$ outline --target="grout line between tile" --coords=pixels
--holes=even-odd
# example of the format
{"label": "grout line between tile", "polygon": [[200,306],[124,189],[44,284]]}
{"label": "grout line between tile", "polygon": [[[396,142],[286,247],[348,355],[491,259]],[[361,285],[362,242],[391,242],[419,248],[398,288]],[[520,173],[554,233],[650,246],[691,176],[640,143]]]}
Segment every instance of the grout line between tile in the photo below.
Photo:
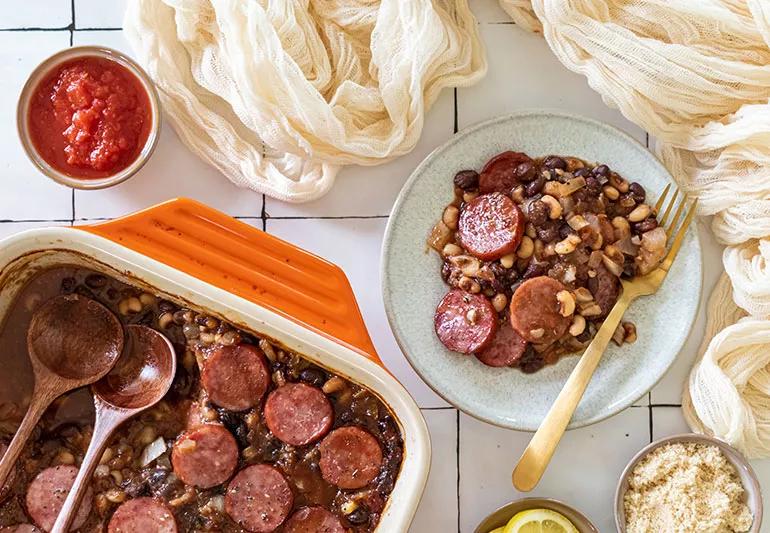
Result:
{"label": "grout line between tile", "polygon": [[47,28],[45,27],[31,27],[9,28],[0,28],[0,32],[47,32],[66,31],[72,29],[69,25],[64,27]]}
{"label": "grout line between tile", "polygon": [[387,219],[390,215],[366,215],[320,216],[271,216],[265,213],[265,219],[276,220],[322,220],[353,219]]}
{"label": "grout line between tile", "polygon": [[457,515],[457,533],[461,533],[461,519],[460,515],[461,511],[460,500],[460,458],[460,411],[455,409],[456,413],[456,493],[457,509],[456,507]]}
{"label": "grout line between tile", "polygon": [[74,31],[80,32],[91,31],[122,31],[122,27],[84,27],[82,28],[74,28]]}
{"label": "grout line between tile", "polygon": [[647,392],[648,399],[648,403],[649,431],[649,442],[653,442],[653,437],[654,433],[653,428],[653,419],[654,417],[653,412],[654,410],[652,405],[651,396],[651,392]]}

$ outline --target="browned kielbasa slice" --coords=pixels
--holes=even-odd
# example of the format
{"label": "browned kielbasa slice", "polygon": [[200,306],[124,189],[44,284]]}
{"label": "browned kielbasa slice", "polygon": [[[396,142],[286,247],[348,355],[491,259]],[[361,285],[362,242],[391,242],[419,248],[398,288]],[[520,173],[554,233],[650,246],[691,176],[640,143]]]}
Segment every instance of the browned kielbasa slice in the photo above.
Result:
{"label": "browned kielbasa slice", "polygon": [[515,251],[519,244],[524,233],[524,216],[519,208],[510,198],[500,193],[492,193],[479,196],[465,205],[461,211],[458,222],[458,231],[457,235],[460,242],[471,254],[485,261],[492,261]]}
{"label": "browned kielbasa slice", "polygon": [[281,472],[268,464],[259,464],[250,466],[240,471],[229,484],[225,497],[225,509],[228,515],[240,526],[253,533],[265,533],[272,532],[282,524],[287,517],[293,505],[293,495],[289,484]]}
{"label": "browned kielbasa slice", "polygon": [[540,276],[525,280],[513,294],[510,305],[510,321],[512,328],[527,341],[539,344],[550,344],[562,337],[567,330],[571,322],[571,318],[562,316],[559,311],[559,303],[557,299],[557,293],[567,288],[560,282],[547,276]]}
{"label": "browned kielbasa slice", "polygon": [[436,333],[441,342],[450,350],[465,354],[469,354],[483,350],[491,341],[498,328],[497,314],[490,301],[484,296],[480,294],[472,294],[460,289],[452,289],[444,297],[437,307],[434,319],[434,325]]}
{"label": "browned kielbasa slice", "polygon": [[334,412],[331,404],[324,393],[319,389],[303,383],[288,383],[270,393],[265,404],[264,411],[265,422],[270,430],[277,438],[286,443],[295,446],[303,446],[321,438],[330,430],[334,420]]}
{"label": "browned kielbasa slice", "polygon": [[326,436],[320,445],[320,459],[319,464],[322,476],[326,481],[342,489],[358,489],[364,487],[376,478],[380,471],[383,459],[381,447],[377,439],[364,429],[353,426],[346,426],[336,429]]}
{"label": "browned kielbasa slice", "polygon": [[[47,468],[39,473],[29,485],[26,495],[26,507],[27,513],[35,524],[40,528],[46,531],[50,530],[54,524],[78,472],[78,468],[74,466],[62,465]],[[71,532],[78,529],[84,524],[91,510],[93,493],[89,486],[70,528]]]}
{"label": "browned kielbasa slice", "polygon": [[284,527],[284,533],[346,533],[346,530],[335,515],[326,509],[321,507],[303,507],[298,510],[289,518]]}
{"label": "browned kielbasa slice", "polygon": [[239,453],[236,440],[228,430],[219,424],[205,424],[184,432],[177,439],[172,449],[171,458],[174,471],[179,478],[185,483],[200,488],[210,488],[223,483],[231,477],[237,465]]}
{"label": "browned kielbasa slice", "polygon": [[601,310],[601,314],[595,318],[604,318],[613,308],[621,292],[621,283],[619,278],[611,273],[602,263],[595,270],[597,275],[592,278],[589,277],[587,286]]}
{"label": "browned kielbasa slice", "polygon": [[111,518],[107,529],[107,533],[138,533],[142,532],[163,533],[178,533],[177,525],[174,517],[166,505],[159,501],[149,497],[140,497],[128,501],[120,505]]}
{"label": "browned kielbasa slice", "polygon": [[495,156],[486,163],[482,169],[479,178],[479,192],[482,194],[493,192],[502,192],[509,193],[518,183],[516,172],[518,165],[525,162],[531,162],[531,158],[523,153],[510,151],[506,151]]}
{"label": "browned kielbasa slice", "polygon": [[509,323],[504,323],[499,328],[490,345],[482,351],[476,354],[476,357],[483,363],[489,366],[496,367],[516,366],[516,365],[525,352],[528,344],[518,333],[513,330]]}
{"label": "browned kielbasa slice", "polygon": [[204,362],[201,374],[201,382],[211,401],[221,407],[235,411],[241,411],[257,405],[266,391],[270,382],[269,369],[264,356],[258,348],[247,344],[241,344],[234,346],[220,346],[215,349]]}

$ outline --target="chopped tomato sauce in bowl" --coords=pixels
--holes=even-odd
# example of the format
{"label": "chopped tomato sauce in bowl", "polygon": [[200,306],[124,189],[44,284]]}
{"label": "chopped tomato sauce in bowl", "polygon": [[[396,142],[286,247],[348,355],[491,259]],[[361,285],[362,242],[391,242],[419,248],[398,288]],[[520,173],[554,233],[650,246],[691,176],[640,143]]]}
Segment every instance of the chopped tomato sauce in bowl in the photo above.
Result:
{"label": "chopped tomato sauce in bowl", "polygon": [[81,189],[99,189],[120,183],[138,171],[148,159],[157,142],[160,122],[160,108],[157,93],[147,74],[129,58],[117,51],[100,47],[78,47],[62,51],[44,61],[33,72],[22,90],[17,111],[17,123],[22,144],[33,163],[47,176],[62,184]]}

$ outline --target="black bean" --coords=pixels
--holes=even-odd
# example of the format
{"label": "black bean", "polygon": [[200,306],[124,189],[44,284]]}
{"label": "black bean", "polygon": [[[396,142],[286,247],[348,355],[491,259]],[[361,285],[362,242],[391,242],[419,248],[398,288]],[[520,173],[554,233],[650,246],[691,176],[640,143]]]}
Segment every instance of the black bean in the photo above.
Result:
{"label": "black bean", "polygon": [[526,185],[525,189],[525,193],[527,197],[531,197],[539,194],[542,190],[546,182],[546,178],[542,175],[538,175],[538,177]]}
{"label": "black bean", "polygon": [[172,302],[165,300],[160,300],[159,304],[158,302],[158,307],[161,312],[173,312],[176,308],[176,307]]}
{"label": "black bean", "polygon": [[608,166],[603,164],[594,168],[593,171],[594,175],[604,177],[608,177],[610,172],[610,170]]}
{"label": "black bean", "polygon": [[587,168],[580,168],[574,171],[573,176],[575,177],[587,177],[591,174],[590,173]]}
{"label": "black bean", "polygon": [[561,239],[565,238],[569,235],[573,233],[573,231],[571,227],[567,224],[562,224],[559,228],[559,235]]}
{"label": "black bean", "polygon": [[94,293],[87,287],[84,285],[78,285],[75,289],[75,293],[79,295],[83,296],[87,298],[94,299],[95,297]]}
{"label": "black bean", "polygon": [[183,309],[181,309],[173,313],[173,319],[174,323],[178,325],[182,325],[185,324],[186,320],[186,316],[187,310]]}
{"label": "black bean", "polygon": [[110,300],[114,300],[118,298],[119,294],[119,292],[114,288],[113,287],[109,287],[106,292],[107,298]]}
{"label": "black bean", "polygon": [[641,234],[654,229],[658,227],[658,222],[655,217],[650,217],[640,222],[633,224],[632,228],[635,234]]}
{"label": "black bean", "polygon": [[640,204],[645,202],[646,196],[646,192],[643,186],[636,182],[632,182],[629,187],[630,194],[632,194],[635,201]]}
{"label": "black bean", "polygon": [[602,191],[602,186],[600,182],[596,177],[592,176],[588,176],[586,179],[586,186],[583,190],[587,192],[592,196],[599,196]]}
{"label": "black bean", "polygon": [[546,157],[543,162],[544,166],[550,169],[559,169],[564,170],[567,166],[566,161],[560,157],[553,155]]}
{"label": "black bean", "polygon": [[535,178],[536,174],[536,169],[532,161],[526,161],[519,164],[516,168],[516,177],[521,181],[526,182],[530,182]]}
{"label": "black bean", "polygon": [[326,382],[327,378],[326,374],[323,370],[316,368],[306,368],[300,372],[299,379],[309,384],[319,388]]}
{"label": "black bean", "polygon": [[65,277],[61,283],[61,291],[66,294],[72,293],[75,288],[77,283],[75,277]]}
{"label": "black bean", "polygon": [[518,364],[519,368],[525,373],[533,373],[541,369],[545,366],[545,362],[541,355],[534,350],[531,346],[528,346]]}
{"label": "black bean", "polygon": [[369,520],[370,513],[368,509],[363,506],[359,506],[356,510],[351,513],[346,517],[349,522],[355,525],[359,525],[364,524]]}
{"label": "black bean", "polygon": [[548,269],[548,262],[543,262],[531,261],[526,270],[522,276],[522,279],[526,280],[527,279],[544,275]]}
{"label": "black bean", "polygon": [[538,200],[530,202],[527,211],[527,219],[536,227],[545,223],[548,219],[550,212],[550,208],[543,202]]}
{"label": "black bean", "polygon": [[455,175],[454,180],[454,184],[459,188],[465,191],[477,189],[479,184],[479,175],[476,171],[472,170],[462,170]]}
{"label": "black bean", "polygon": [[549,243],[554,241],[559,238],[559,223],[556,221],[548,221],[536,227],[537,237],[545,243]]}
{"label": "black bean", "polygon": [[101,274],[90,274],[85,278],[85,282],[87,286],[93,289],[100,289],[104,287],[107,283],[107,277]]}

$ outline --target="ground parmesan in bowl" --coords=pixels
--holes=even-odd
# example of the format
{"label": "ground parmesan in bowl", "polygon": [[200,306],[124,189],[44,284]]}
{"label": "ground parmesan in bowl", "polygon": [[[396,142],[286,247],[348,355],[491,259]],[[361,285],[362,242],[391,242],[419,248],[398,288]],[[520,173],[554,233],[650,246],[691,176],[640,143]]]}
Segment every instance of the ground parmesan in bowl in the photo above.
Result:
{"label": "ground parmesan in bowl", "polygon": [[692,532],[711,533],[742,533],[751,530],[754,517],[745,502],[744,488],[734,466],[716,445],[693,442],[675,442],[654,448],[635,465],[628,477],[628,486],[623,497],[626,533],[688,533]]}

